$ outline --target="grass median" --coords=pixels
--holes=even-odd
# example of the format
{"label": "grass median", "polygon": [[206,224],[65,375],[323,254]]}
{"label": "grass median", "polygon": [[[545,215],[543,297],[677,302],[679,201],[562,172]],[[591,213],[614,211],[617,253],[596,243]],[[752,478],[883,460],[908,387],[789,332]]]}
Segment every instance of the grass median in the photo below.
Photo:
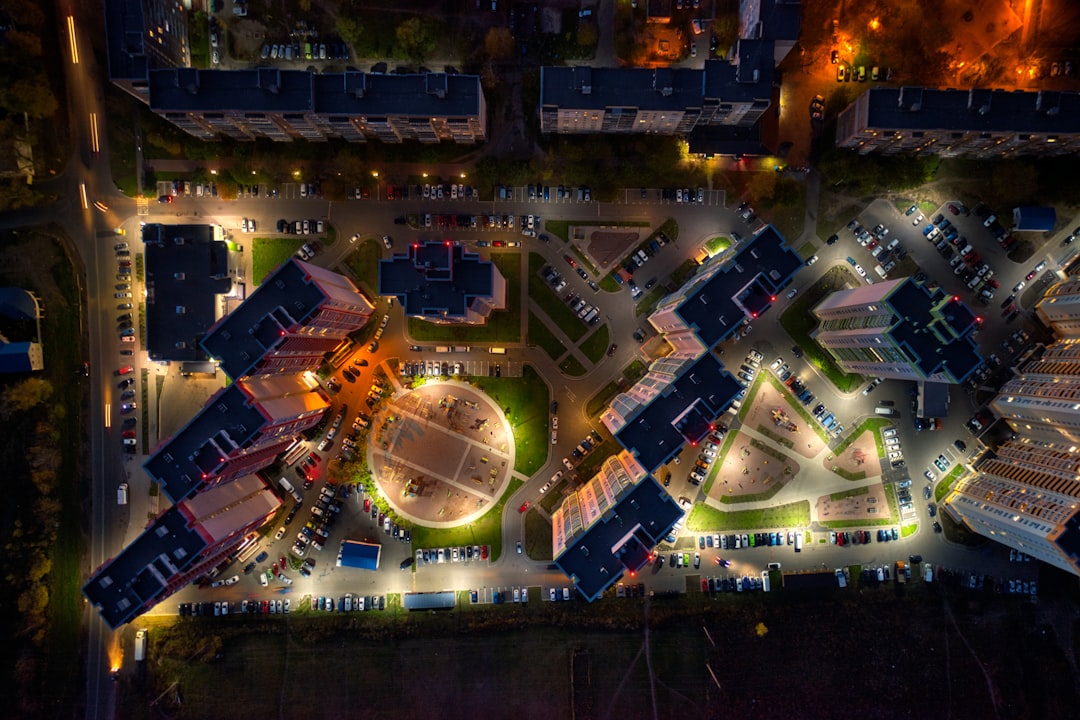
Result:
{"label": "grass median", "polygon": [[802,348],[806,361],[821,371],[840,392],[846,393],[852,391],[862,384],[864,378],[860,375],[845,373],[835,362],[829,354],[810,337],[810,333],[817,327],[817,321],[810,310],[832,292],[854,286],[849,281],[852,277],[844,267],[838,266],[831,269],[815,283],[797,296],[780,318],[781,325],[793,340]]}
{"label": "grass median", "polygon": [[528,343],[542,348],[552,360],[556,360],[566,352],[566,348],[539,317],[532,312],[529,312],[528,336]]}
{"label": "grass median", "polygon": [[587,327],[539,274],[541,268],[546,264],[542,256],[536,253],[530,253],[528,258],[529,274],[528,278],[529,296],[552,321],[571,341],[576,342],[582,338],[587,331]]}
{"label": "grass median", "polygon": [[290,258],[304,243],[303,238],[289,237],[255,237],[252,242],[253,281],[261,285],[266,276]]}
{"label": "grass median", "polygon": [[740,530],[760,530],[774,528],[798,528],[810,526],[810,503],[804,500],[769,508],[731,511],[727,512],[700,503],[695,505],[691,511],[686,527],[690,532]]}
{"label": "grass median", "polygon": [[603,358],[609,346],[610,340],[610,332],[608,326],[605,324],[599,327],[587,338],[581,343],[579,347],[582,353],[594,364],[599,363]]}

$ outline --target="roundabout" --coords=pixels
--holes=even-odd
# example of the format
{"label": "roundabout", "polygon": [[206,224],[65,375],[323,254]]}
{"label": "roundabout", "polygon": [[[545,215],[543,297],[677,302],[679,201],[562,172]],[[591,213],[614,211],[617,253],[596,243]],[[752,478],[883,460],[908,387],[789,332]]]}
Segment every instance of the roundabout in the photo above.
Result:
{"label": "roundabout", "polygon": [[428,383],[396,395],[381,409],[370,437],[368,462],[375,483],[393,510],[403,518],[420,525],[438,528],[454,527],[471,522],[484,515],[507,488],[514,465],[514,446],[511,427],[502,409],[487,395],[473,386],[458,381],[448,380]]}

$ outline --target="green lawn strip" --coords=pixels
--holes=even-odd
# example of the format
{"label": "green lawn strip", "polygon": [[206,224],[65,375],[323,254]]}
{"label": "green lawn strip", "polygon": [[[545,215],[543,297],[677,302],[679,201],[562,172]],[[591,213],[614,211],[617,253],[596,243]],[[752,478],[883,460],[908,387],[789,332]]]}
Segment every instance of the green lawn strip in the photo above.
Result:
{"label": "green lawn strip", "polygon": [[810,502],[805,500],[769,508],[725,512],[700,503],[693,506],[685,528],[691,532],[697,532],[719,530],[752,530],[770,528],[794,528],[805,527],[810,524]]}
{"label": "green lawn strip", "polygon": [[579,348],[586,357],[595,364],[600,362],[603,358],[610,344],[610,331],[607,325],[605,324],[599,327],[580,344]]}
{"label": "green lawn strip", "polygon": [[613,276],[619,270],[617,269],[609,274],[604,276],[598,283],[599,287],[604,291],[610,293],[620,292],[623,286],[615,280]]}
{"label": "green lawn strip", "polygon": [[[591,418],[597,416],[603,412],[620,390],[619,380],[617,379],[608,383],[590,398],[585,407],[587,416]],[[633,360],[622,372],[622,379],[627,389],[645,375],[647,368],[641,360]]]}
{"label": "green lawn strip", "polygon": [[767,437],[771,440],[784,446],[790,449],[794,447],[794,442],[788,438],[777,433],[765,426],[759,425],[756,429],[757,432]]}
{"label": "green lawn strip", "polygon": [[573,254],[577,257],[579,263],[590,271],[594,275],[599,275],[599,271],[596,267],[587,257],[581,249],[576,244],[571,244],[570,249]]}
{"label": "green lawn strip", "polygon": [[673,218],[669,218],[657,228],[652,234],[650,238],[656,237],[662,231],[672,243],[676,242],[679,237],[679,229],[678,222]]}
{"label": "green lawn strip", "polygon": [[798,248],[796,252],[806,261],[816,253],[817,247],[812,241],[808,241]]}
{"label": "green lawn strip", "polygon": [[[890,420],[874,417],[865,420],[849,433],[848,437],[835,448],[833,452],[834,457],[842,454],[864,432],[868,430],[880,430],[892,424]],[[874,434],[879,454],[883,456],[883,445],[880,438],[880,433],[876,432]]]}
{"label": "green lawn strip", "polygon": [[703,493],[708,496],[715,480],[718,475],[723,462],[739,434],[737,431],[729,431],[720,448],[717,457],[719,462],[714,462],[703,485]]}
{"label": "green lawn strip", "polygon": [[534,313],[530,311],[528,316],[529,320],[527,337],[529,345],[537,345],[543,349],[552,360],[556,360],[566,352],[566,348]]}
{"label": "green lawn strip", "polygon": [[539,274],[545,263],[544,258],[536,253],[530,253],[528,258],[529,272],[528,280],[529,296],[560,329],[571,340],[576,342],[584,336],[588,328],[577,316],[563,300]]}
{"label": "green lawn strip", "polygon": [[566,359],[559,365],[560,370],[567,375],[576,376],[580,376],[585,374],[586,368],[578,361],[576,357],[572,355],[568,355]]}
{"label": "green lawn strip", "polygon": [[555,509],[560,505],[564,498],[564,490],[569,480],[563,479],[551,487],[541,498],[537,504],[550,514],[554,513]]}
{"label": "green lawn strip", "polygon": [[805,360],[820,370],[840,392],[850,392],[864,381],[861,375],[844,373],[827,352],[811,339],[810,334],[817,326],[817,322],[810,310],[838,287],[843,287],[842,279],[849,274],[845,268],[833,268],[818,281],[800,293],[781,316],[780,321],[785,330],[799,346],[803,349]]}
{"label": "green lawn strip", "polygon": [[745,423],[745,419],[756,399],[766,373],[758,373],[750,385],[744,398],[738,412],[738,417],[740,421]]}
{"label": "green lawn strip", "polygon": [[289,237],[255,237],[251,243],[252,251],[253,280],[257,285],[262,283],[264,278],[296,252],[304,242],[303,238]]}
{"label": "green lawn strip", "polygon": [[696,271],[699,266],[695,260],[691,259],[686,259],[669,274],[668,283],[674,287],[681,287]]}
{"label": "green lawn strip", "polygon": [[874,519],[848,520],[838,521],[821,521],[820,524],[831,529],[856,528],[870,526],[889,526],[897,524],[892,518],[876,518]]}
{"label": "green lawn strip", "polygon": [[918,530],[919,526],[918,522],[914,522],[902,525],[900,529],[900,533],[901,537],[905,538],[915,534]]}
{"label": "green lawn strip", "polygon": [[449,547],[465,545],[490,545],[490,562],[498,560],[501,554],[501,520],[504,507],[509,497],[513,495],[524,482],[517,479],[511,479],[509,486],[499,500],[478,520],[453,528],[430,528],[418,525],[412,528],[412,547],[426,548]]}
{"label": "green lawn strip", "polygon": [[507,309],[493,311],[484,325],[434,324],[415,317],[408,318],[408,334],[418,341],[455,343],[476,342],[521,342],[521,318],[522,310],[520,301],[521,263],[521,254],[516,252],[492,253],[491,259],[506,280]]}
{"label": "green lawn strip", "polygon": [[724,504],[733,504],[765,501],[770,499],[783,489],[784,483],[775,483],[770,489],[764,492],[750,495],[725,495],[718,499]]}
{"label": "green lawn strip", "polygon": [[951,490],[954,484],[967,473],[966,468],[961,465],[956,465],[937,485],[934,492],[935,502],[940,502]]}
{"label": "green lawn strip", "polygon": [[545,228],[547,233],[560,238],[565,242],[567,242],[569,237],[569,228],[572,223],[568,221],[558,220],[545,221]]}
{"label": "green lawn strip", "polygon": [[704,246],[710,257],[728,249],[732,243],[730,237],[726,236],[717,236],[705,242]]}
{"label": "green lawn strip", "polygon": [[865,479],[867,475],[865,471],[852,472],[840,467],[833,467],[832,471],[845,479],[851,481],[856,481]]}
{"label": "green lawn strip", "polygon": [[526,513],[525,522],[525,536],[524,549],[525,553],[531,560],[549,562],[553,559],[552,548],[552,528],[550,522],[543,517],[534,507]]}
{"label": "green lawn strip", "polygon": [[650,313],[658,302],[667,294],[665,285],[658,285],[651,290],[643,295],[641,299],[635,304],[635,316],[640,316]]}
{"label": "green lawn strip", "polygon": [[515,471],[530,476],[546,463],[551,441],[548,435],[550,399],[548,387],[531,366],[525,364],[521,378],[474,377],[470,381],[495,400],[507,413],[507,418],[512,425],[516,451]]}

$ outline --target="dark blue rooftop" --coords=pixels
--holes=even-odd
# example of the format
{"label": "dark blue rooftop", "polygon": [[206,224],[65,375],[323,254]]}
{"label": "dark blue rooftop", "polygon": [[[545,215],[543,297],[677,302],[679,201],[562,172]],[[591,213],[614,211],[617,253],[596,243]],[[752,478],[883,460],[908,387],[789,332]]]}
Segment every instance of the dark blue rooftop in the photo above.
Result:
{"label": "dark blue rooftop", "polygon": [[707,353],[687,368],[667,390],[634,415],[616,435],[617,441],[636,456],[639,463],[650,473],[669,460],[687,442],[698,442],[707,435],[718,417],[730,406],[742,387],[711,353]]}
{"label": "dark blue rooftop", "polygon": [[555,560],[555,564],[572,579],[584,598],[590,602],[601,596],[604,591],[619,579],[626,570],[637,571],[647,563],[649,555],[662,538],[666,536],[683,513],[673,499],[649,474],[635,485],[597,521],[567,544],[566,548]]}
{"label": "dark blue rooftop", "polygon": [[341,544],[338,560],[340,566],[374,571],[378,569],[381,552],[381,546],[373,543],[357,541],[345,540]]}
{"label": "dark blue rooftop", "polygon": [[455,318],[464,318],[474,298],[491,298],[495,289],[495,269],[490,261],[481,260],[478,254],[466,252],[463,246],[457,243],[435,241],[409,244],[407,251],[379,261],[378,292],[380,296],[395,296],[401,304],[407,315]]}
{"label": "dark blue rooftop", "polygon": [[258,436],[266,421],[260,410],[248,402],[247,396],[235,384],[231,384],[217,394],[176,434],[164,442],[144,464],[144,468],[151,479],[159,483],[164,493],[175,503],[194,495],[202,486],[204,477],[214,477],[223,457],[219,447],[227,453],[235,448],[243,448]]}
{"label": "dark blue rooftop", "polygon": [[746,244],[733,259],[723,260],[723,265],[712,278],[694,288],[676,311],[688,325],[695,328],[704,345],[710,347],[732,335],[743,320],[759,317],[771,308],[774,297],[790,280],[804,262],[800,256],[788,247],[785,240],[772,226],[768,226]]}
{"label": "dark blue rooftop", "polygon": [[144,605],[158,597],[167,586],[161,579],[181,575],[196,561],[207,546],[207,542],[189,523],[178,507],[174,506],[165,511],[101,571],[95,574],[82,590],[93,606],[100,606],[102,617],[111,628],[119,627],[141,613]]}
{"label": "dark blue rooftop", "polygon": [[218,322],[202,340],[202,346],[210,356],[219,359],[221,367],[230,378],[237,379],[246,375],[282,340],[286,331],[303,322],[319,309],[326,296],[317,283],[311,281],[301,262],[293,257],[264,279],[257,289],[237,308]]}
{"label": "dark blue rooftop", "polygon": [[970,335],[979,327],[979,318],[956,296],[949,296],[939,288],[931,292],[923,285],[907,278],[885,298],[897,316],[897,321],[890,330],[891,337],[925,377],[940,372],[948,374],[957,382],[963,382],[983,361]]}
{"label": "dark blue rooftop", "polygon": [[1053,230],[1056,224],[1056,213],[1054,207],[1032,206],[1022,206],[1013,209],[1013,219],[1014,229],[1018,231],[1037,231],[1048,232]]}

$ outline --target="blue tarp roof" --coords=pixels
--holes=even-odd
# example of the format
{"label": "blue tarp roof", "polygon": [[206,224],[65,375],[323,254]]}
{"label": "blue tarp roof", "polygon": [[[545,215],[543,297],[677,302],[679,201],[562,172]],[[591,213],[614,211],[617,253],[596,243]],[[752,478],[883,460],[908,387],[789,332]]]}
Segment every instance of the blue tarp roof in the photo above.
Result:
{"label": "blue tarp roof", "polygon": [[1014,230],[1021,231],[1052,231],[1056,224],[1056,214],[1053,207],[1033,206],[1021,206],[1013,209],[1013,218]]}
{"label": "blue tarp roof", "polygon": [[341,549],[338,558],[338,565],[342,567],[348,567],[373,571],[378,569],[381,551],[381,546],[377,544],[358,541],[344,540],[341,545]]}

